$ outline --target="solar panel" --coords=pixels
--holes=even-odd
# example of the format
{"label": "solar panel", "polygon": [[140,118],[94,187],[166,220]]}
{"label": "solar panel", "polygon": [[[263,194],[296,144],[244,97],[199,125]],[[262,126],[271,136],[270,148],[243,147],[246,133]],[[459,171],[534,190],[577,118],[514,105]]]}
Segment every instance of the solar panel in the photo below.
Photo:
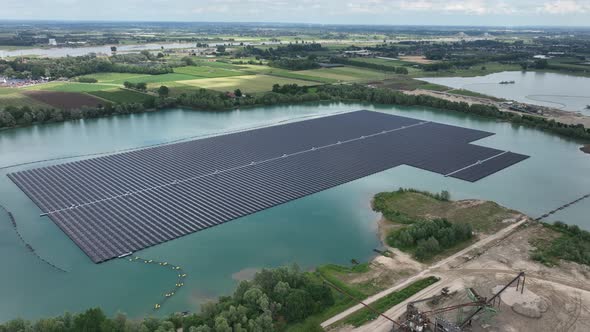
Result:
{"label": "solar panel", "polygon": [[98,263],[253,213],[400,165],[407,165],[472,182],[527,158],[525,155],[469,144],[492,133],[369,111],[354,112],[220,136],[134,151],[18,172],[8,175],[94,262]]}

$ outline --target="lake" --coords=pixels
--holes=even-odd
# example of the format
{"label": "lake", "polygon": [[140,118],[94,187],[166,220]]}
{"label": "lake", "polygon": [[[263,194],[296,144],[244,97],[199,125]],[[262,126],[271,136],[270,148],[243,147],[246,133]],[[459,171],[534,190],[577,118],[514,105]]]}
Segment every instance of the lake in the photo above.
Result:
{"label": "lake", "polygon": [[[590,116],[590,110],[585,107],[590,104],[590,78],[557,73],[508,71],[477,77],[442,77],[420,78],[420,80],[443,85],[458,89],[465,89],[492,96],[527,103],[558,108],[575,112],[581,112]],[[514,84],[498,84],[503,81],[514,81]]]}
{"label": "lake", "polygon": [[[109,314],[121,311],[135,317],[151,314],[162,315],[185,310],[196,311],[203,302],[232,292],[239,278],[260,267],[272,267],[295,262],[306,269],[325,263],[349,264],[351,259],[368,260],[379,243],[376,233],[378,215],[369,208],[371,196],[381,191],[394,190],[401,186],[433,191],[449,190],[454,199],[476,198],[494,200],[504,205],[536,216],[590,192],[590,156],[579,151],[579,143],[539,131],[467,115],[419,107],[401,107],[338,103],[263,107],[223,112],[204,112],[176,109],[100,119],[85,120],[0,131],[0,166],[55,157],[110,151],[159,143],[192,136],[216,133],[235,129],[282,122],[321,114],[366,109],[494,132],[496,135],[480,140],[477,144],[531,155],[529,159],[473,184],[406,166],[392,169],[227,223],[140,251],[137,255],[181,265],[188,275],[184,287],[155,314],[150,308],[176,283],[175,273],[155,265],[131,263],[126,260],[115,260],[96,265],[46,217],[39,217],[40,211],[5,175],[9,172],[55,163],[43,163],[0,170],[0,202],[13,212],[22,235],[42,257],[70,272],[61,274],[33,256],[18,239],[6,214],[0,214],[0,321],[21,317],[32,319],[100,306]],[[554,215],[553,220],[561,220],[590,230],[590,200],[586,200]]]}

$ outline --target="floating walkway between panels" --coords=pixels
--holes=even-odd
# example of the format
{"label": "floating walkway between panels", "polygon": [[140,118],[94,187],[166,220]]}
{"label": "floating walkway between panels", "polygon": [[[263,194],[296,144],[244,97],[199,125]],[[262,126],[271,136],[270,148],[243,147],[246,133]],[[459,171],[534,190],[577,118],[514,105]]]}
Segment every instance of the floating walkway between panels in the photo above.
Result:
{"label": "floating walkway between panels", "polygon": [[474,182],[528,158],[520,154],[475,145],[469,143],[494,134],[486,132],[369,111],[359,111],[197,140],[150,148],[12,173],[8,175],[94,262],[98,263],[201,230],[400,165],[407,165],[466,181]]}

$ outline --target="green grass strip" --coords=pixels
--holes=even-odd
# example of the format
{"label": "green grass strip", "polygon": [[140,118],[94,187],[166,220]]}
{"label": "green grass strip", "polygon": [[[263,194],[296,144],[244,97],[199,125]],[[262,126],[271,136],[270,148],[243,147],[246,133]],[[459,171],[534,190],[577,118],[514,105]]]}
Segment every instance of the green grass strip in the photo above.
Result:
{"label": "green grass strip", "polygon": [[[426,288],[439,281],[439,278],[432,276],[417,281],[398,291],[392,293],[369,305],[374,309],[382,313],[397,305]],[[358,327],[378,317],[378,314],[366,308],[363,308],[350,315],[343,320],[344,324],[349,324]]]}

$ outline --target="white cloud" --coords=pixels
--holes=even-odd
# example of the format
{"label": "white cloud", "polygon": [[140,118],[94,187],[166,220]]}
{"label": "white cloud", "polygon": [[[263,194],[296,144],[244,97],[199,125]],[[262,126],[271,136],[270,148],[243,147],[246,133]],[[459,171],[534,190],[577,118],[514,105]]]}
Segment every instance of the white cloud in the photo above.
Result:
{"label": "white cloud", "polygon": [[590,12],[590,1],[561,0],[556,0],[558,1],[545,2],[542,7],[538,8],[538,12],[550,14],[557,14],[561,15],[566,14],[587,13]]}

